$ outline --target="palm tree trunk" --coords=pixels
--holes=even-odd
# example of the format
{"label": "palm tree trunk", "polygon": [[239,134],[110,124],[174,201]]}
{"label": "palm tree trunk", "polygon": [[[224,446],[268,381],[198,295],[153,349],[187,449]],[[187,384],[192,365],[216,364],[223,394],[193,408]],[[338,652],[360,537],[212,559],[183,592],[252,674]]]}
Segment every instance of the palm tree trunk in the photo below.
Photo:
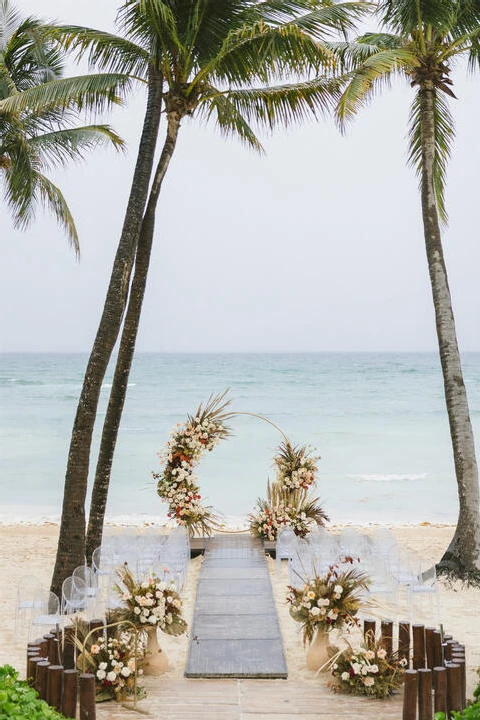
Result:
{"label": "palm tree trunk", "polygon": [[480,565],[480,510],[479,487],[474,438],[470,418],[466,390],[463,378],[454,318],[442,245],[434,187],[435,127],[434,99],[435,90],[431,81],[425,81],[420,90],[422,154],[422,173],[421,196],[426,250],[435,312],[437,333],[453,452],[459,500],[459,514],[455,535],[437,567],[438,571],[469,580],[479,577]]}
{"label": "palm tree trunk", "polygon": [[91,556],[93,550],[101,545],[112,463],[127,389],[129,376],[134,353],[146,285],[155,225],[155,214],[162,183],[175,149],[180,122],[179,116],[175,113],[169,113],[167,135],[157,167],[148,202],[137,247],[134,272],[115,370],[109,401],[104,423],[92,495],[86,544],[87,561]]}
{"label": "palm tree trunk", "polygon": [[87,489],[91,443],[101,387],[120,329],[127,299],[131,273],[143,216],[153,164],[161,112],[163,82],[159,72],[150,67],[147,106],[132,185],[121,235],[114,262],[103,311],[88,363],[73,425],[66,472],[60,533],[55,566],[51,584],[51,590],[60,596],[63,580],[71,574],[75,567],[85,562],[85,501]]}

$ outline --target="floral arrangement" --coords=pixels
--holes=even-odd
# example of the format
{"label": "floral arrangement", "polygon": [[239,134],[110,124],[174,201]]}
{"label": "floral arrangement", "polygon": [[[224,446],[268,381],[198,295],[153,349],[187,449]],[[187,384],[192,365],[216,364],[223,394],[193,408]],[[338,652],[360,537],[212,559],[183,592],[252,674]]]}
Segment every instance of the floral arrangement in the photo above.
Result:
{"label": "floral arrangement", "polygon": [[299,489],[293,492],[287,491],[277,483],[267,483],[267,499],[258,499],[254,512],[249,515],[250,531],[254,536],[264,540],[275,541],[280,528],[287,525],[291,527],[297,536],[305,537],[311,529],[314,524],[323,525],[328,518],[318,503],[318,498],[309,497],[307,490]]}
{"label": "floral arrangement", "polygon": [[165,464],[162,474],[153,473],[153,477],[157,480],[157,493],[169,506],[168,516],[189,529],[190,534],[197,532],[209,535],[218,523],[211,507],[202,505],[198,479],[194,471],[205,453],[212,450],[223,439],[229,436],[230,430],[224,423],[233,414],[224,412],[230,401],[223,402],[226,393],[219,395],[210,397],[205,407],[199,406],[194,416],[188,416],[187,422],[176,425],[170,434],[170,439],[167,443],[163,452],[159,453],[160,464]]}
{"label": "floral arrangement", "polygon": [[287,439],[279,446],[277,454],[274,459],[274,464],[276,467],[276,476],[279,487],[288,491],[293,491],[301,489],[307,490],[315,481],[315,475],[318,470],[317,463],[319,456],[309,456],[309,449],[305,446],[293,446]]}
{"label": "floral arrangement", "polygon": [[141,630],[145,631],[150,627],[159,628],[167,634],[176,636],[183,634],[187,631],[187,624],[182,617],[182,602],[173,582],[167,583],[160,579],[152,573],[149,577],[141,581],[136,580],[129,568],[126,566],[116,571],[120,582],[114,586],[125,604],[125,608],[117,608],[109,613],[109,622],[131,621]]}
{"label": "floral arrangement", "polygon": [[137,699],[146,695],[143,688],[137,685],[137,680],[143,673],[142,667],[145,657],[145,648],[143,642],[130,632],[120,631],[116,628],[107,628],[103,635],[89,636],[90,628],[87,622],[77,618],[75,624],[76,635],[75,642],[80,654],[77,658],[77,665],[82,672],[89,671],[95,675],[96,693],[96,701],[100,702],[113,699],[120,702],[133,699],[136,693]]}
{"label": "floral arrangement", "polygon": [[331,684],[332,689],[358,695],[365,695],[377,698],[386,698],[401,687],[403,680],[403,673],[408,661],[404,658],[399,660],[396,655],[389,657],[379,641],[373,648],[363,647],[355,651],[351,646],[338,655],[332,667],[333,680]]}
{"label": "floral arrangement", "polygon": [[[314,574],[313,578],[307,580],[303,588],[288,587],[287,601],[290,605],[290,616],[302,625],[304,644],[311,642],[316,630],[325,631],[336,629],[350,628],[359,624],[356,615],[361,604],[361,592],[367,588],[369,583],[368,577],[356,567],[341,569],[340,565],[336,564],[331,566],[326,574],[321,576]],[[350,559],[346,559],[345,564],[351,564]]]}

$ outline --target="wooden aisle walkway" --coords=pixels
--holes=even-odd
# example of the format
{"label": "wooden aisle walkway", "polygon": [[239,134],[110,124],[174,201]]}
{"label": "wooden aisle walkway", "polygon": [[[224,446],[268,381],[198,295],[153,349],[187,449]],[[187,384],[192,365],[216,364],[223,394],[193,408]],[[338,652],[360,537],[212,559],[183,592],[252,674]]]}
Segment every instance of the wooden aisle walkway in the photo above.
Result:
{"label": "wooden aisle walkway", "polygon": [[185,677],[193,678],[287,678],[287,670],[279,624],[274,601],[270,579],[263,548],[260,542],[248,535],[233,534],[213,537],[208,541],[199,579],[191,635],[191,641]]}

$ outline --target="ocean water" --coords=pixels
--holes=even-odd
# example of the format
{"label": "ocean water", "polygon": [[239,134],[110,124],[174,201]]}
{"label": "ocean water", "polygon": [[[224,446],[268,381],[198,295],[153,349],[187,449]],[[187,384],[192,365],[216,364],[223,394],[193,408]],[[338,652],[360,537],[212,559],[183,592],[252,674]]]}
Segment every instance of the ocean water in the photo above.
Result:
{"label": "ocean water", "polygon": [[[260,414],[277,425],[296,444],[310,444],[320,453],[317,495],[333,523],[424,522],[455,523],[458,503],[440,366],[437,354],[347,353],[319,354],[138,354],[134,363],[114,462],[107,513],[109,519],[143,521],[164,518],[166,509],[157,496],[151,473],[160,469],[157,453],[168,439],[172,426],[195,412],[198,404],[228,388],[233,410]],[[39,520],[60,515],[70,433],[87,358],[86,354],[0,354],[0,489],[1,497],[0,520]],[[198,471],[203,498],[231,521],[248,515],[258,498],[265,495],[267,478],[274,478],[272,463],[276,447],[283,438],[272,425],[256,418],[240,415],[231,422],[233,435],[205,457]],[[480,438],[480,352],[464,355],[463,364],[475,437]],[[92,455],[95,459],[113,368],[104,379]]]}

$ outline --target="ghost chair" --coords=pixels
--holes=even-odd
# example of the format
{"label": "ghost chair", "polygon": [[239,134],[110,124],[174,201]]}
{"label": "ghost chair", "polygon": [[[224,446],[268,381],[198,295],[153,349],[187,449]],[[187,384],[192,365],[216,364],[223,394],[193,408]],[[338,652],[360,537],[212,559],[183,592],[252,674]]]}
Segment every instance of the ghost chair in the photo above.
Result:
{"label": "ghost chair", "polygon": [[[60,601],[57,595],[50,591],[44,593],[42,605],[36,611],[32,616],[30,624],[29,639],[32,640],[40,635],[54,630],[58,637],[63,624],[63,618],[60,612]],[[39,628],[42,631],[39,633]]]}
{"label": "ghost chair", "polygon": [[432,625],[438,627],[441,622],[440,599],[435,565],[432,565],[425,570],[420,569],[413,582],[407,586],[407,600],[408,616],[410,623],[417,623],[422,620],[425,624]]}
{"label": "ghost chair", "polygon": [[72,576],[68,576],[64,581],[62,585],[61,612],[64,615],[69,615],[82,613],[87,610],[88,603],[88,599],[83,591],[79,589],[80,579],[75,584]]}
{"label": "ghost chair", "polygon": [[275,550],[276,566],[276,571],[278,575],[281,575],[281,560],[287,560],[287,568],[291,561],[292,555],[296,547],[297,537],[294,531],[290,526],[286,525],[278,530]]}
{"label": "ghost chair", "polygon": [[32,575],[27,575],[20,578],[17,587],[17,594],[15,611],[14,632],[14,637],[17,638],[20,633],[28,629],[33,615],[44,605],[44,597],[45,593],[43,585],[37,577]]}

